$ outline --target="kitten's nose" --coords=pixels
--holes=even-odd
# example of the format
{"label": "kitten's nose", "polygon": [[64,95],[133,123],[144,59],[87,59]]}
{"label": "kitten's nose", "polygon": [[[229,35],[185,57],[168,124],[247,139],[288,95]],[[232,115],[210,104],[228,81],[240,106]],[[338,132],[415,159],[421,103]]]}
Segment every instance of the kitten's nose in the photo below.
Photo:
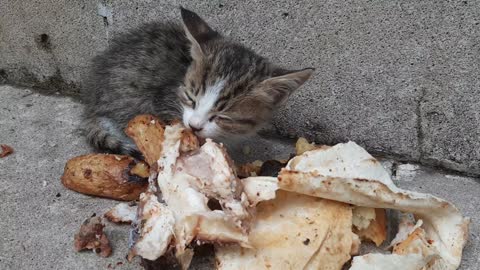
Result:
{"label": "kitten's nose", "polygon": [[194,132],[198,132],[202,130],[204,128],[196,126],[191,124],[190,122],[189,125],[190,129]]}

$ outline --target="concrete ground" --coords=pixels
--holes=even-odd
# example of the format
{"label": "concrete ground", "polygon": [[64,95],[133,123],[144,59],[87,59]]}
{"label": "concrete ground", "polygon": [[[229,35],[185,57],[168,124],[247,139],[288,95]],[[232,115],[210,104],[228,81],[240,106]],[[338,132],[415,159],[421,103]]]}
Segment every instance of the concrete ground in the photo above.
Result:
{"label": "concrete ground", "polygon": [[[0,269],[142,269],[138,262],[128,263],[125,259],[127,248],[128,226],[122,226],[107,224],[106,231],[112,243],[114,251],[110,258],[101,258],[90,252],[76,253],[73,249],[73,235],[78,229],[82,221],[94,213],[101,214],[117,202],[86,196],[68,190],[61,185],[60,178],[66,161],[75,156],[91,152],[77,128],[82,107],[68,98],[57,96],[43,96],[26,89],[21,89],[8,86],[0,86],[0,143],[13,146],[15,153],[0,160]],[[402,164],[387,159],[384,164],[392,173],[395,180],[400,187],[433,194],[452,201],[464,214],[472,218],[470,240],[464,251],[463,263],[460,269],[480,269],[480,207],[480,180],[463,176],[444,173],[440,171],[411,164]],[[246,160],[274,158],[287,158],[292,149],[292,142],[266,140],[261,138],[255,138],[248,143],[252,153],[245,154],[242,146],[231,150],[236,160]]]}

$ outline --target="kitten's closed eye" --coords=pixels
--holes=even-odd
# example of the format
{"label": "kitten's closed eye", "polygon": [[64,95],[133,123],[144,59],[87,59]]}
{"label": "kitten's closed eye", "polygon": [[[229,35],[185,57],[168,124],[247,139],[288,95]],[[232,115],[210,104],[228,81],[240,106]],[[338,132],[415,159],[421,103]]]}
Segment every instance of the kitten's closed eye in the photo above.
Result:
{"label": "kitten's closed eye", "polygon": [[234,120],[229,117],[221,115],[214,115],[212,116],[211,117],[212,121],[220,121],[229,122],[233,122]]}
{"label": "kitten's closed eye", "polygon": [[242,125],[246,125],[255,126],[256,122],[255,120],[248,118],[235,118],[235,119],[225,116],[223,116],[219,115],[221,116],[216,116],[212,117],[215,121],[224,123],[225,124],[229,124],[234,123]]}
{"label": "kitten's closed eye", "polygon": [[236,122],[243,125],[249,125],[253,127],[258,123],[255,120],[247,118],[244,119],[236,119],[235,122]]}
{"label": "kitten's closed eye", "polygon": [[195,109],[196,103],[194,96],[190,93],[186,91],[184,93],[184,100],[186,104],[187,105],[193,108],[194,109]]}

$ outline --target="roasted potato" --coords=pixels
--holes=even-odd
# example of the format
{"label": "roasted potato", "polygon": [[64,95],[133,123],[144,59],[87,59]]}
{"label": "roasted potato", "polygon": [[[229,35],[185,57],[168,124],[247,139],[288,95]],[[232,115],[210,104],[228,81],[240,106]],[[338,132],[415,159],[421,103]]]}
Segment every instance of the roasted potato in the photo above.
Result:
{"label": "roasted potato", "polygon": [[129,121],[127,128],[125,129],[125,133],[133,140],[144,157],[146,162],[151,166],[155,164],[160,157],[162,150],[162,145],[164,138],[164,129],[163,124],[160,119],[151,115],[139,115]]}
{"label": "roasted potato", "polygon": [[148,183],[148,179],[144,177],[146,168],[142,169],[138,162],[129,156],[104,154],[92,154],[75,157],[69,160],[66,165],[61,179],[64,186],[72,190],[85,194],[118,200],[129,201],[138,199],[139,195],[147,189]]}

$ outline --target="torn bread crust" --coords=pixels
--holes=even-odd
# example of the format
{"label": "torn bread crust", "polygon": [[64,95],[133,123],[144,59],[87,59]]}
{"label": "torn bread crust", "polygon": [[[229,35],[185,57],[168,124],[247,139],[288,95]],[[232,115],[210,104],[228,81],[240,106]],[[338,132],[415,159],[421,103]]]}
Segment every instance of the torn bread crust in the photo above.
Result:
{"label": "torn bread crust", "polygon": [[353,233],[352,240],[352,246],[350,255],[358,255],[360,252],[361,240],[359,236],[357,234]]}
{"label": "torn bread crust", "polygon": [[278,187],[278,179],[275,177],[248,177],[241,180],[244,188],[244,191],[249,201],[250,207],[254,207],[258,202],[270,200],[275,198]]}
{"label": "torn bread crust", "polygon": [[[182,125],[180,123],[165,127],[165,137],[162,147],[163,151],[158,162],[159,171],[157,181],[159,188],[162,193],[162,197],[167,207],[171,209],[174,220],[172,231],[175,235],[174,245],[176,249],[176,257],[182,259],[185,255],[186,246],[194,239],[194,230],[197,223],[195,220],[186,220],[185,217],[191,215],[196,212],[203,211],[208,211],[207,202],[207,198],[202,194],[190,187],[188,178],[191,177],[186,174],[176,174],[176,163],[180,153],[180,141],[183,129]],[[164,254],[159,254],[154,260]],[[180,260],[185,263],[190,260]],[[184,268],[188,268],[188,266],[183,265]]]}
{"label": "torn bread crust", "polygon": [[418,254],[399,255],[395,254],[374,254],[372,253],[361,256],[357,256],[353,258],[352,265],[349,270],[412,270],[422,270],[426,266],[429,259],[431,258],[425,258]]}
{"label": "torn bread crust", "polygon": [[216,210],[209,212],[203,213],[186,217],[186,219],[193,218],[197,223],[195,227],[195,239],[203,243],[211,243],[230,244],[234,243],[238,244],[243,247],[252,248],[248,242],[248,237],[241,229],[232,224],[224,221],[228,219],[223,211]]}
{"label": "torn bread crust", "polygon": [[130,250],[129,257],[130,259],[137,255],[149,260],[154,260],[164,254],[169,246],[173,236],[173,230],[175,222],[173,214],[169,209],[159,202],[156,195],[151,192],[141,193],[138,209],[138,225],[139,237],[132,248]]}
{"label": "torn bread crust", "polygon": [[199,150],[189,155],[185,155],[179,158],[177,164],[177,173],[185,173],[193,177],[188,178],[192,187],[209,198],[214,198],[219,201],[228,217],[240,227],[247,226],[243,222],[251,217],[248,211],[248,202],[246,197],[243,193],[243,187],[241,181],[236,175],[233,169],[233,163],[222,145],[215,143],[208,138],[205,144],[201,146]]}
{"label": "torn bread crust", "polygon": [[[354,232],[362,239],[370,240],[375,243],[377,247],[381,245],[387,238],[386,214],[385,209],[371,208],[364,208],[373,210],[373,220],[371,220],[366,228],[358,229],[358,226],[354,226]],[[354,218],[355,216],[355,209],[354,211]],[[363,226],[366,224],[362,224]],[[371,210],[368,211],[371,212]]]}
{"label": "torn bread crust", "polygon": [[242,188],[237,179],[232,167],[232,162],[227,155],[225,149],[221,146],[207,139],[205,144],[201,146],[200,150],[191,155],[186,155],[179,159],[177,166],[181,167],[188,174],[196,178],[192,184],[198,189],[210,197],[216,197],[222,200],[226,200],[232,197],[239,197]]}
{"label": "torn bread crust", "polygon": [[393,189],[398,189],[393,183],[388,173],[376,159],[371,156],[368,152],[353,142],[343,144],[338,144],[331,147],[313,150],[304,153],[291,159],[286,166],[286,169],[303,172],[315,172],[320,175],[336,177],[363,179],[373,179],[382,183]]}
{"label": "torn bread crust", "polygon": [[104,214],[104,217],[111,222],[118,223],[130,223],[134,220],[135,220],[137,212],[137,205],[133,203],[119,203]]}
{"label": "torn bread crust", "polygon": [[394,238],[391,242],[389,246],[389,248],[391,248],[395,245],[406,240],[415,230],[423,225],[423,221],[421,220],[415,221],[415,220],[412,214],[402,213],[400,213],[400,215],[397,234],[396,234]]}
{"label": "torn bread crust", "polygon": [[295,193],[278,190],[276,198],[259,203],[249,236],[249,242],[253,248],[249,249],[243,248],[238,245],[216,245],[217,270],[286,269],[340,269],[345,262],[349,260],[353,248],[358,245],[358,240],[351,231],[352,221],[352,214],[351,207],[346,204],[312,197]]}
{"label": "torn bread crust", "polygon": [[386,172],[380,164],[362,148],[353,142],[345,144],[339,144],[327,149],[312,150],[294,158],[288,163],[287,168],[282,170],[279,176],[279,188],[291,191],[366,207],[396,209],[401,211],[414,213],[417,218],[424,220],[424,228],[428,238],[433,240],[433,244],[440,253],[441,259],[436,262],[446,269],[455,269],[460,265],[462,250],[466,243],[468,234],[469,218],[463,218],[458,209],[448,202],[431,195],[403,190],[395,186]]}
{"label": "torn bread crust", "polygon": [[369,227],[370,224],[376,217],[375,209],[373,208],[363,207],[357,206],[353,208],[353,225],[359,230],[365,229]]}
{"label": "torn bread crust", "polygon": [[428,257],[433,259],[437,259],[438,251],[431,245],[430,241],[426,239],[425,231],[421,228],[417,228],[416,230],[412,232],[406,240],[394,246],[393,250],[393,254],[405,255],[406,254],[419,254],[426,258]]}

